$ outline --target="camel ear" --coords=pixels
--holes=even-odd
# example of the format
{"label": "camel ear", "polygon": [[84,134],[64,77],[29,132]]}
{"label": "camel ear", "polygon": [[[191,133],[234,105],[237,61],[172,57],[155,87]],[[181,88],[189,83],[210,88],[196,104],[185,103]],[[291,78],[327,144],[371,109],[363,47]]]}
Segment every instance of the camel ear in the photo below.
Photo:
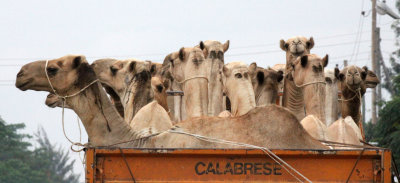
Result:
{"label": "camel ear", "polygon": [[265,76],[263,71],[259,71],[258,73],[257,71],[256,79],[257,77],[257,81],[259,84],[263,84],[265,79]]}
{"label": "camel ear", "polygon": [[136,63],[137,62],[133,61],[129,64],[129,72],[133,72],[135,69]]}
{"label": "camel ear", "polygon": [[[157,70],[156,69],[156,64],[152,63],[154,64],[151,64],[150,68],[150,72],[153,77],[155,75]],[[151,62],[150,61],[150,63],[151,63]]]}
{"label": "camel ear", "polygon": [[323,65],[323,67],[326,67],[328,64],[329,57],[327,53],[326,56],[322,59]]}
{"label": "camel ear", "polygon": [[310,38],[306,43],[308,49],[311,50],[314,46],[314,42],[313,37],[310,37]]}
{"label": "camel ear", "polygon": [[231,74],[231,71],[224,65],[222,69],[224,75],[227,77]]}
{"label": "camel ear", "polygon": [[362,80],[365,80],[367,76],[368,72],[368,70],[367,66],[365,66],[361,69],[364,71],[361,72],[361,76]]}
{"label": "camel ear", "polygon": [[179,51],[179,59],[183,61],[185,60],[185,54],[184,47],[182,47]]}
{"label": "camel ear", "polygon": [[278,74],[277,81],[280,82],[282,81],[283,77],[283,71],[278,71],[277,74]]}
{"label": "camel ear", "polygon": [[285,42],[282,38],[280,41],[280,47],[283,51],[287,51],[288,50],[288,46],[290,46],[286,43]]}
{"label": "camel ear", "polygon": [[74,69],[78,67],[82,62],[82,57],[80,56],[76,56],[78,57],[75,57],[72,63],[72,68]]}
{"label": "camel ear", "polygon": [[344,74],[340,73],[340,71],[336,66],[335,71],[335,75],[336,79],[340,80],[338,81],[343,81],[344,77]]}
{"label": "camel ear", "polygon": [[224,54],[229,48],[230,41],[228,39],[223,45]]}
{"label": "camel ear", "polygon": [[204,41],[200,41],[199,46],[200,48],[203,52],[205,58],[209,57],[208,56],[208,51],[203,42]]}
{"label": "camel ear", "polygon": [[257,66],[256,62],[254,62],[250,64],[249,69],[250,72],[253,73],[256,71]]}
{"label": "camel ear", "polygon": [[307,65],[308,60],[308,56],[306,55],[305,55],[301,57],[301,66],[304,67]]}

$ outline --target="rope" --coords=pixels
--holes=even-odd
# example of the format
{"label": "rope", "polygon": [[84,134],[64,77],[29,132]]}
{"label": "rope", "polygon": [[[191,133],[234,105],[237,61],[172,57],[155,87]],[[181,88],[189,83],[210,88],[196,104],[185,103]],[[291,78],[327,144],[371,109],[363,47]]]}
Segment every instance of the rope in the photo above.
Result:
{"label": "rope", "polygon": [[[83,88],[77,92],[70,95],[62,96],[57,93],[52,84],[48,75],[47,68],[49,60],[46,60],[45,68],[44,69],[47,80],[49,84],[55,95],[62,100],[62,125],[63,133],[66,138],[71,144],[71,145],[70,149],[74,152],[81,152],[86,146],[87,148],[88,144],[82,144],[81,141],[81,131],[79,123],[79,120],[78,123],[80,134],[80,142],[73,142],[66,134],[64,124],[64,116],[65,102],[67,98],[73,97],[79,94],[98,81],[98,79],[97,79],[93,81]],[[79,149],[73,149],[73,146],[79,146],[84,148]]]}
{"label": "rope", "polygon": [[300,88],[308,85],[320,83],[322,84],[326,84],[326,82],[324,81],[314,81],[310,82],[300,85],[296,84],[296,83],[293,79],[293,83],[294,83],[296,87]]}
{"label": "rope", "polygon": [[209,82],[208,78],[204,76],[196,76],[189,78],[182,80],[184,81],[179,81],[175,79],[177,83],[182,84],[183,84],[189,80],[196,79],[197,78],[201,78],[207,80],[207,82]]}
{"label": "rope", "polygon": [[201,135],[193,134],[186,132],[181,131],[177,131],[173,129],[166,131],[170,133],[175,133],[179,134],[188,135],[204,141],[231,145],[247,147],[261,150],[266,154],[274,161],[278,163],[280,165],[292,176],[298,180],[296,181],[303,182],[300,179],[287,169],[288,168],[289,168],[298,175],[304,179],[308,182],[311,182],[308,178],[303,175],[279,157],[266,147],[262,147],[249,144],[236,142],[219,139],[207,137]]}
{"label": "rope", "polygon": [[346,181],[346,183],[348,183],[354,171],[354,170],[360,159],[365,150],[364,147],[363,149],[360,153],[360,154],[357,159],[348,177]]}
{"label": "rope", "polygon": [[127,167],[130,174],[131,178],[134,183],[136,183],[136,181],[134,177],[130,167],[123,152],[121,148],[119,148],[120,152]]}

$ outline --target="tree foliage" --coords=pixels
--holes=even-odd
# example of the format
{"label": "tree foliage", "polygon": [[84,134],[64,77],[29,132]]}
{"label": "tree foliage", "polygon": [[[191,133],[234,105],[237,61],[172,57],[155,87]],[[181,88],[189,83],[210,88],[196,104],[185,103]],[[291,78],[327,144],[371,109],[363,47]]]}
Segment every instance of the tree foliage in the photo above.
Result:
{"label": "tree foliage", "polygon": [[73,183],[78,182],[79,176],[73,173],[73,167],[74,161],[69,161],[68,153],[50,143],[46,133],[41,127],[35,135],[35,138],[38,146],[32,149],[32,144],[27,141],[33,138],[32,136],[25,134],[19,133],[18,130],[22,129],[26,126],[23,124],[6,124],[6,122],[0,118],[0,144],[2,147],[0,150],[0,182],[11,183]]}

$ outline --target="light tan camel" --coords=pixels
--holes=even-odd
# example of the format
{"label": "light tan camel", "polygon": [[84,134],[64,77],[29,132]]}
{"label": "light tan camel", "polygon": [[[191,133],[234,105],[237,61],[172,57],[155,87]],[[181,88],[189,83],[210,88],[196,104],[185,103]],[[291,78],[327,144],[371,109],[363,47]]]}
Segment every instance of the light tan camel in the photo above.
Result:
{"label": "light tan camel", "polygon": [[[276,64],[271,68],[274,70],[278,72],[282,72],[283,74],[283,76],[287,76],[286,75],[286,64]],[[284,77],[283,78],[279,83],[278,86],[278,91],[283,94],[284,87],[284,83],[285,77]],[[279,98],[279,105],[282,105],[282,102],[283,96],[282,95],[278,96]]]}
{"label": "light tan camel", "polygon": [[[336,121],[329,126],[327,130],[327,133],[330,140],[334,142],[344,143],[348,144],[359,145],[363,145],[360,143],[360,139],[362,139],[360,129],[356,126],[354,120],[349,116],[345,118],[345,119],[341,118]],[[350,147],[333,147],[336,149],[347,149]]]}
{"label": "light tan camel", "polygon": [[257,67],[257,65],[254,61],[249,67],[251,78],[255,96],[256,104],[258,106],[270,104],[275,104],[278,96],[279,88],[278,89],[279,84],[283,78],[283,72],[281,71],[276,71],[270,68],[266,69],[265,69],[261,67]]}
{"label": "light tan camel", "polygon": [[[286,75],[292,66],[292,62],[293,62],[299,57],[308,54],[310,54],[310,50],[314,47],[314,41],[312,37],[308,39],[302,36],[297,36],[287,40],[286,43],[284,40],[280,40],[280,48],[286,52]],[[284,90],[282,102],[282,106],[286,107],[296,115],[299,120],[303,119],[305,117],[304,104],[302,100],[298,100],[300,99],[302,94],[300,90],[293,89],[294,85],[293,81],[287,80],[285,77],[284,84]]]}
{"label": "light tan camel", "polygon": [[208,112],[208,86],[207,65],[204,56],[203,51],[199,48],[193,47],[195,48],[181,48],[178,53],[175,57],[171,56],[169,59],[170,71],[175,83],[179,84],[184,94],[182,98],[183,107],[185,108],[185,115],[181,115],[183,120],[187,118],[203,116],[207,116]]}
{"label": "light tan camel", "polygon": [[300,122],[306,131],[314,138],[318,140],[323,140],[328,141],[330,140],[327,134],[327,129],[326,125],[313,115],[309,115],[304,118]]}
{"label": "light tan camel", "polygon": [[223,101],[223,88],[221,80],[221,76],[220,72],[224,64],[224,53],[228,50],[229,46],[229,40],[223,44],[218,41],[208,40],[203,42],[201,41],[198,47],[203,50],[206,59],[207,69],[207,73],[209,81],[208,86],[208,116],[217,116],[220,112],[224,110]]}
{"label": "light tan camel", "polygon": [[[121,116],[124,117],[124,107],[123,107],[119,97],[118,95],[111,87],[104,83],[102,83],[103,86],[107,93],[111,98],[111,100],[114,105]],[[94,64],[92,64],[92,67],[101,68],[105,68],[106,70],[107,71],[101,74],[107,74],[107,72],[111,72],[109,68],[113,64],[117,61],[116,59],[106,58],[104,59],[99,59],[94,61]]]}
{"label": "light tan camel", "polygon": [[[136,147],[157,148],[165,147],[174,148],[244,148],[239,146],[222,144],[213,142],[204,141],[182,133],[185,132],[193,134],[197,134],[209,137],[244,143],[276,149],[296,148],[301,149],[326,149],[326,147],[311,137],[301,126],[294,116],[285,109],[272,105],[264,107],[257,107],[243,116],[232,118],[207,117],[203,118],[194,118],[179,124],[174,128],[168,131],[150,137],[138,139],[138,132],[132,130],[117,112],[106,95],[99,82],[92,84],[96,79],[96,74],[87,62],[84,56],[69,55],[57,59],[49,60],[48,65],[43,61],[38,61],[29,63],[23,66],[17,76],[16,83],[16,87],[23,91],[30,90],[53,92],[49,84],[50,82],[60,96],[75,95],[66,99],[66,103],[76,112],[82,121],[90,139],[90,146]],[[45,72],[45,68],[49,76],[48,82]]]}
{"label": "light tan camel", "polygon": [[232,62],[223,66],[223,70],[222,81],[224,87],[224,91],[230,100],[231,104],[231,112],[232,116],[239,116],[243,115],[247,113],[251,110],[256,107],[254,92],[251,81],[250,71],[247,65],[241,62]]}
{"label": "light tan camel", "polygon": [[326,92],[325,105],[326,127],[327,126],[328,126],[337,120],[339,116],[339,109],[338,104],[339,106],[338,99],[338,89],[337,80],[334,73],[334,69],[325,69]]}
{"label": "light tan camel", "polygon": [[[179,52],[174,52],[169,54],[164,58],[163,65],[162,63],[164,72],[169,74],[170,78],[170,85],[169,90],[174,92],[175,91],[182,91],[182,84],[177,82],[172,76],[170,71],[170,67],[171,67],[173,62],[179,62]],[[170,106],[169,107],[173,113],[173,118],[175,122],[177,122],[181,121],[186,118],[186,113],[184,103],[182,103],[182,96],[173,96],[172,99],[173,106]],[[170,105],[171,101],[171,97],[169,97],[168,104]]]}
{"label": "light tan camel", "polygon": [[[294,114],[300,120],[304,118],[304,115],[313,115],[324,123],[325,123],[325,86],[324,67],[326,67],[328,63],[328,54],[323,59],[314,54],[309,54],[299,57],[291,64],[291,69],[287,71],[287,76],[286,80],[291,82],[286,82],[285,91],[288,95],[290,100],[287,101],[288,106],[292,107],[292,111],[294,107],[299,108],[298,112]],[[306,113],[301,113],[301,108],[305,108]]]}

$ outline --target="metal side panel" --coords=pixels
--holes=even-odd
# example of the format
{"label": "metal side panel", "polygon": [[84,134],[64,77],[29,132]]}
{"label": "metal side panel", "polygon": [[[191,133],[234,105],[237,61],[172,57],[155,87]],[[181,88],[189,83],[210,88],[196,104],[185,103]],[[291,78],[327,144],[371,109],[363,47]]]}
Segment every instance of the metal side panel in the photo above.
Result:
{"label": "metal side panel", "polygon": [[[86,152],[87,161],[86,182],[133,182],[131,172],[136,182],[300,182],[289,173],[278,163],[274,161],[261,150],[237,149],[122,149],[122,155],[120,149],[88,149]],[[360,158],[361,150],[274,150],[272,151],[299,172],[313,182],[346,182],[357,160],[359,160],[350,178],[350,182],[390,182],[390,168],[391,154],[390,150],[382,149],[366,149]],[[297,176],[302,182],[308,182],[303,178],[292,171],[290,172]]]}

